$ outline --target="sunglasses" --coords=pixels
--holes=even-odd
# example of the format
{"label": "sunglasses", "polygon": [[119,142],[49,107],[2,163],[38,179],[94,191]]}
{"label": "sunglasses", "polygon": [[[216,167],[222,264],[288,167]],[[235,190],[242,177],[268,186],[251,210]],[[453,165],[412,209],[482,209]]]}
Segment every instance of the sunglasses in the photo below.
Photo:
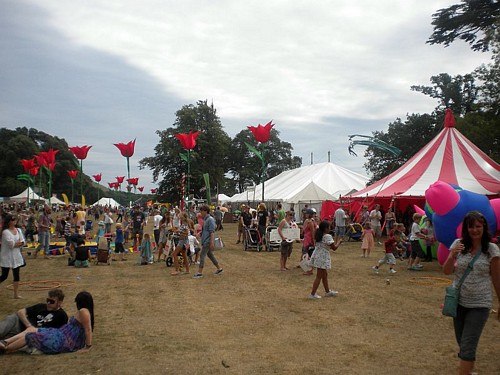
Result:
{"label": "sunglasses", "polygon": [[46,300],[47,304],[55,304],[56,302],[56,300],[48,298]]}

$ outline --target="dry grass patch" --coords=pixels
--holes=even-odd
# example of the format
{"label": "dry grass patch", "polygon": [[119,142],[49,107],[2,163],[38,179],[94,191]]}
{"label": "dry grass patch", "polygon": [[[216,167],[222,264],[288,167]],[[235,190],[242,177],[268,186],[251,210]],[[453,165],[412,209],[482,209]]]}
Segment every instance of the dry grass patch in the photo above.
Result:
{"label": "dry grass patch", "polygon": [[[448,374],[454,373],[458,362],[451,319],[441,316],[439,308],[443,298],[444,287],[419,285],[409,282],[412,277],[428,276],[443,277],[436,262],[426,265],[424,272],[406,272],[403,262],[398,261],[397,274],[389,276],[385,267],[379,275],[372,274],[371,267],[382,253],[381,246],[370,259],[359,258],[360,243],[346,243],[332,256],[333,268],[329,276],[331,287],[341,292],[338,297],[312,301],[307,299],[313,280],[312,276],[303,276],[300,269],[294,268],[286,272],[279,271],[279,252],[266,253],[244,252],[236,242],[236,225],[226,224],[221,236],[225,240],[226,248],[215,253],[226,271],[222,276],[213,275],[214,268],[208,259],[203,278],[196,280],[187,275],[172,277],[164,263],[147,266],[136,266],[134,256],[126,262],[112,262],[111,266],[101,264],[87,269],[67,268],[64,256],[52,260],[28,259],[28,266],[21,271],[22,281],[49,280],[72,281],[64,290],[67,296],[65,307],[69,314],[75,313],[74,297],[80,290],[87,290],[94,295],[96,307],[96,321],[92,351],[86,354],[68,354],[53,356],[30,356],[20,353],[0,357],[2,374],[109,374]],[[479,345],[477,370],[482,374],[500,374],[498,334],[500,325],[491,315]],[[20,308],[44,299],[46,291],[24,292],[24,301],[13,300],[4,282],[1,294],[0,316],[4,316]],[[299,259],[299,244],[295,244],[291,265],[295,267]]]}

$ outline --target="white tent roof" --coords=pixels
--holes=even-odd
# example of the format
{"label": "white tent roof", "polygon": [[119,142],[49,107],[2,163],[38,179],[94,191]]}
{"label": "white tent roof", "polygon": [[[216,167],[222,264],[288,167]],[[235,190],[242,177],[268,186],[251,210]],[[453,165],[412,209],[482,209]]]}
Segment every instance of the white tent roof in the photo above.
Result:
{"label": "white tent roof", "polygon": [[120,204],[117,202],[112,198],[103,197],[99,199],[100,200],[96,202],[91,206],[99,205],[104,206],[108,205],[107,206],[115,208],[120,207]]}
{"label": "white tent roof", "polygon": [[[284,172],[266,181],[264,185],[265,201],[278,201],[290,203],[309,202],[320,202],[326,200],[335,200],[341,195],[347,194],[353,190],[359,190],[365,187],[369,179],[365,176],[328,162],[305,166]],[[262,184],[255,186],[255,191],[248,190],[231,197],[230,202],[260,201],[262,197]]]}
{"label": "white tent roof", "polygon": [[221,193],[222,194],[218,194],[218,199],[217,197],[218,202],[224,203],[230,200],[230,197],[226,195]]}
{"label": "white tent roof", "polygon": [[36,193],[29,187],[19,194],[15,196],[10,197],[9,200],[20,202],[23,202],[27,201],[28,190],[29,192],[29,198],[31,202],[31,200],[40,201],[45,201],[45,199],[41,197]]}
{"label": "white tent roof", "polygon": [[[56,197],[52,197],[50,200],[51,205],[52,204],[65,205],[65,202]],[[45,199],[46,203],[47,203],[50,201],[47,199]]]}

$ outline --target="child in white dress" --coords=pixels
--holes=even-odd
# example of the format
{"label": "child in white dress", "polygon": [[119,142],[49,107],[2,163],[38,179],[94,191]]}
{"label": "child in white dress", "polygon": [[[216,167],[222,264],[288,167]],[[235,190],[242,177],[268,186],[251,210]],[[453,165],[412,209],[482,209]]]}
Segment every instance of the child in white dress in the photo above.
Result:
{"label": "child in white dress", "polygon": [[331,269],[331,260],[329,251],[330,249],[335,251],[339,246],[343,240],[340,235],[336,243],[330,233],[330,222],[326,221],[322,221],[315,233],[315,238],[316,246],[310,260],[310,265],[317,269],[316,277],[314,281],[311,293],[308,298],[313,299],[318,299],[322,298],[316,292],[319,286],[320,282],[322,282],[325,289],[325,297],[331,297],[336,296],[339,292],[329,289],[328,280],[328,274],[327,270]]}

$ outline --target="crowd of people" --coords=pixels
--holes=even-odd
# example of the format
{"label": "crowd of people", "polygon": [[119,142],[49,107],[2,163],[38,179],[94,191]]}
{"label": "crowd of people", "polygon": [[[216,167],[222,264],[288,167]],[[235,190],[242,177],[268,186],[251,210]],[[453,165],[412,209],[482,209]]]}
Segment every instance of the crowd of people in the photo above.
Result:
{"label": "crowd of people", "polygon": [[[198,267],[192,278],[202,278],[207,256],[215,267],[215,275],[225,272],[214,253],[216,231],[223,230],[222,217],[211,213],[210,206],[202,205],[185,211],[155,207],[149,214],[137,205],[132,211],[120,211],[113,234],[117,259],[124,259],[125,245],[129,241],[140,250],[141,263],[150,264],[168,254],[172,255],[174,268],[172,276],[190,272],[189,255],[196,255],[194,264]],[[474,256],[479,258],[461,286],[458,314],[454,321],[455,336],[459,347],[460,373],[470,373],[474,366],[477,345],[492,306],[491,284],[500,300],[500,249],[492,243],[486,220],[479,212],[469,212],[463,220],[461,238],[455,241],[443,266],[444,274],[455,274],[454,285],[461,277]],[[0,352],[8,353],[20,350],[48,353],[57,353],[90,349],[92,345],[92,331],[94,326],[93,299],[89,292],[81,292],[76,297],[77,312],[70,320],[62,307],[64,295],[60,288],[49,291],[46,302],[26,307],[0,321]],[[382,245],[382,230],[386,227],[386,236],[383,245],[384,254],[371,269],[378,274],[384,264],[388,265],[390,274],[396,273],[397,258],[405,262],[409,271],[422,270],[421,262],[432,261],[432,246],[435,241],[432,223],[428,218],[422,227],[422,215],[415,213],[407,235],[404,223],[399,223],[390,208],[385,215],[385,225],[381,224],[380,206],[376,205],[370,212],[364,205],[359,214],[363,229],[361,240],[361,257],[368,258],[376,245]],[[317,271],[308,298],[315,300],[322,299],[317,290],[322,283],[325,297],[335,297],[339,293],[329,287],[328,274],[332,263],[330,253],[340,247],[346,235],[350,214],[340,206],[329,220],[320,220],[314,209],[306,207],[301,213],[301,255],[308,258],[311,269],[303,274],[310,275]],[[32,209],[27,213],[6,212],[2,216],[2,239],[0,251],[1,274],[0,282],[5,281],[12,269],[14,298],[20,298],[19,291],[20,270],[25,264],[20,249],[29,242],[34,242],[36,234],[40,243],[38,250],[45,250],[53,225],[50,207],[45,206],[37,219]],[[294,244],[298,242],[296,237],[290,237],[290,229],[298,228],[295,211],[285,211],[279,203],[271,215],[263,202],[253,211],[246,205],[241,205],[241,212],[238,218],[237,245],[245,240],[245,228],[254,227],[263,239],[269,225],[275,225],[280,239],[280,270],[287,271]],[[86,219],[94,212],[79,213],[83,209],[77,208],[73,211],[64,214],[59,233],[74,250],[78,266],[85,266],[81,259],[90,257],[87,247],[83,255],[77,250],[84,247]],[[114,218],[108,207],[102,213],[104,217],[96,234],[99,238],[110,233]],[[153,221],[153,236],[144,230],[149,215]],[[180,255],[183,260],[183,268],[178,260]],[[154,260],[153,250],[158,254]]]}

